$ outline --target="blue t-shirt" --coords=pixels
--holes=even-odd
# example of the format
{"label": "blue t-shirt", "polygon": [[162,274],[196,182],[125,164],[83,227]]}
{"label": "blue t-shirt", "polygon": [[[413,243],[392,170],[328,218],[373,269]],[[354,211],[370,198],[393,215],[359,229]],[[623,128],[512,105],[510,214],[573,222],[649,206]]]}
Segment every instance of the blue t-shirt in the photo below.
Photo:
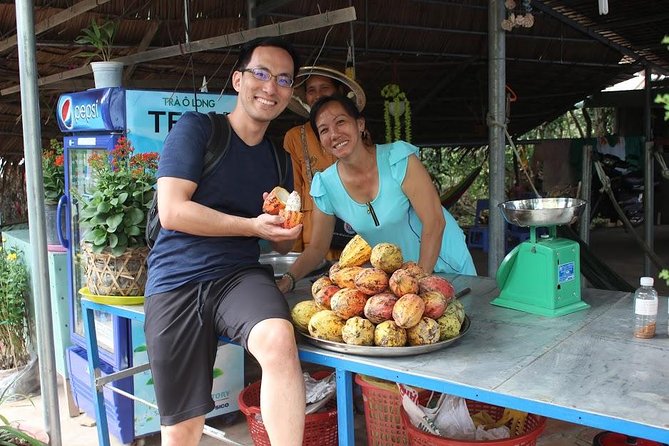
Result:
{"label": "blue t-shirt", "polygon": [[[205,113],[187,112],[179,119],[166,138],[159,162],[158,177],[174,177],[197,182],[198,186],[192,197],[193,201],[228,214],[248,218],[256,217],[262,213],[263,192],[268,192],[280,182],[272,145],[266,138],[256,146],[250,146],[243,142],[232,129],[230,148],[214,169],[206,178],[201,178],[203,160],[211,130],[210,120]],[[215,237],[197,236],[162,228],[148,257],[148,278],[145,292],[146,296],[169,291],[191,282],[200,282],[224,277],[241,268],[252,265],[258,265],[260,250],[258,237]],[[288,168],[283,187],[292,191],[293,179],[292,169]]]}
{"label": "blue t-shirt", "polygon": [[[339,176],[337,169],[338,162],[321,172],[314,175],[310,192],[317,207],[326,214],[335,215],[348,223],[372,246],[382,242],[393,243],[400,247],[405,261],[418,261],[420,250],[420,240],[422,224],[402,188],[408,165],[408,158],[417,154],[418,148],[403,141],[398,141],[390,144],[377,145],[376,153],[379,182],[378,194],[369,204],[357,202],[350,197]],[[466,245],[464,233],[450,213],[442,207],[446,225],[443,235],[439,255],[434,270],[436,272],[476,275],[474,264]],[[373,208],[378,221],[378,227],[371,214],[369,206]]]}

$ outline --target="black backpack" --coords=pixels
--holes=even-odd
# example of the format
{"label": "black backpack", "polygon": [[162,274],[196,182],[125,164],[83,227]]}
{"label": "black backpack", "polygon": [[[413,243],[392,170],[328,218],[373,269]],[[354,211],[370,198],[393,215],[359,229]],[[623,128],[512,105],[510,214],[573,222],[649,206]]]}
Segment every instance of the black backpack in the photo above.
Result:
{"label": "black backpack", "polygon": [[[226,154],[230,144],[232,130],[226,115],[213,112],[207,113],[211,123],[211,134],[208,140],[204,157],[204,163],[201,178],[206,178],[212,172],[219,162]],[[158,213],[157,198],[157,193],[154,194],[150,207],[147,214],[147,221],[145,234],[147,246],[152,248],[161,228],[161,225]],[[277,150],[275,145],[269,140],[274,152],[280,186],[284,183],[290,162],[288,154],[283,150]]]}

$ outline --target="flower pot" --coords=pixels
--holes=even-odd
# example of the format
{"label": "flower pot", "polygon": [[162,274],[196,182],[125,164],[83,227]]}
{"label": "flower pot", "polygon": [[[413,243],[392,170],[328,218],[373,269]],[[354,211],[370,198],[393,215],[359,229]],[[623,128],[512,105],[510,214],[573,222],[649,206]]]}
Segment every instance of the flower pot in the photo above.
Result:
{"label": "flower pot", "polygon": [[147,270],[146,261],[149,251],[148,247],[129,248],[119,256],[112,255],[108,247],[100,253],[92,252],[92,245],[86,243],[83,248],[86,268],[86,281],[88,289],[92,294],[108,296],[143,296],[147,277]]}
{"label": "flower pot", "polygon": [[122,82],[123,67],[123,63],[111,61],[104,61],[102,62],[92,62],[90,63],[94,76],[95,88],[99,88],[120,87]]}

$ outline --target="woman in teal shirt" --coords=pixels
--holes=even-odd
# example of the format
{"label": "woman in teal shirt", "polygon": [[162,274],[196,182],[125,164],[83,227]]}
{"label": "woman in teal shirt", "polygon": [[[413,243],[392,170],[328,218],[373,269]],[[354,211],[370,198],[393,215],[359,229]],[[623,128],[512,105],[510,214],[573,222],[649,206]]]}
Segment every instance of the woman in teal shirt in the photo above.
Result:
{"label": "woman in teal shirt", "polygon": [[312,242],[291,267],[289,277],[281,280],[278,286],[285,292],[291,287],[290,281],[302,278],[321,262],[330,244],[336,216],[347,222],[372,246],[382,242],[390,242],[400,247],[405,261],[415,261],[427,272],[452,273],[476,275],[476,271],[462,231],[450,213],[441,205],[438,194],[426,170],[417,156],[418,148],[403,141],[377,145],[372,142],[365,127],[365,120],[352,101],[344,96],[323,97],[313,105],[310,117],[311,125],[320,141],[322,148],[336,156],[336,163],[313,177],[311,192],[315,204]]}

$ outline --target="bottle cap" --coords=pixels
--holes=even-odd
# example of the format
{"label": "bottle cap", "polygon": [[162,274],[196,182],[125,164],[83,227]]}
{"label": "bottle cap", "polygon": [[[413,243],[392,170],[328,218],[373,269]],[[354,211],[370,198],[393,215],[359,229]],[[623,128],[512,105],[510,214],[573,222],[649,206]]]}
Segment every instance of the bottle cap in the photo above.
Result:
{"label": "bottle cap", "polygon": [[654,282],[654,279],[651,277],[641,277],[640,280],[640,285],[643,286],[653,286]]}

